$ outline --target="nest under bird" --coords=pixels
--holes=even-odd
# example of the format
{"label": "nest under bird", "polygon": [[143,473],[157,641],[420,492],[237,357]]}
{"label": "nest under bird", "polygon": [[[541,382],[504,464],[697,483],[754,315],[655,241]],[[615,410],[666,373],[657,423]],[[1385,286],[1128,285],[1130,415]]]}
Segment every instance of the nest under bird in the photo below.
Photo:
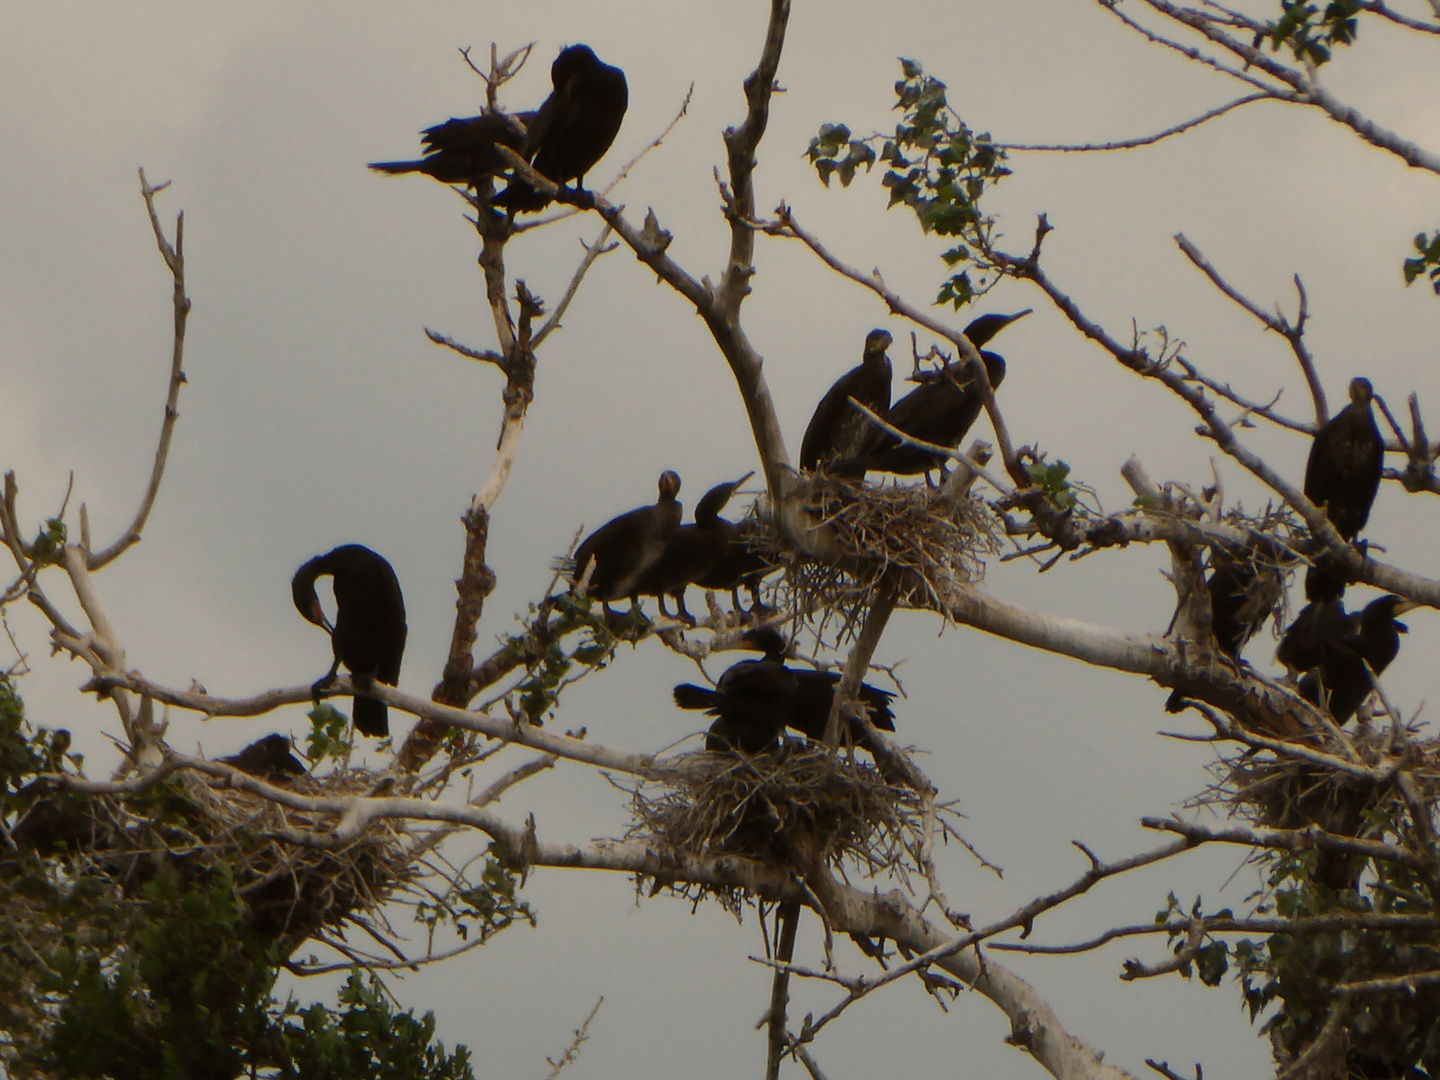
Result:
{"label": "nest under bird", "polygon": [[[703,753],[681,757],[684,768],[630,790],[634,823],[625,839],[643,838],[677,853],[711,857],[733,856],[800,873],[825,865],[844,877],[853,868],[868,877],[891,873],[903,880],[918,870],[912,849],[926,824],[927,804],[917,791],[888,783],[872,764],[838,755],[825,748],[791,741],[776,751],[752,756],[724,753]],[[723,888],[705,888],[701,893],[733,900]],[[952,832],[943,815],[936,818],[940,827]]]}
{"label": "nest under bird", "polygon": [[851,616],[839,636],[845,637],[883,578],[897,584],[900,604],[944,612],[953,587],[975,583],[984,578],[985,558],[1001,551],[1002,530],[999,521],[980,498],[967,494],[956,498],[926,485],[879,485],[856,483],[814,474],[802,490],[808,517],[837,557],[826,562],[801,554],[776,538],[778,550],[766,553],[770,560],[787,568],[782,606],[799,611],[845,611]]}

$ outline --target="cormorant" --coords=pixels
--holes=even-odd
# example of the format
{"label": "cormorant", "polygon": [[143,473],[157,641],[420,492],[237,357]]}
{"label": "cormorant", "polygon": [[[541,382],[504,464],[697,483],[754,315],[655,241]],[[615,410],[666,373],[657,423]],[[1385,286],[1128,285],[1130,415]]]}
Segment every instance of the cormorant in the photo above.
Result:
{"label": "cormorant", "polygon": [[666,470],[658,479],[659,498],[655,505],[636,509],[614,518],[585,538],[576,551],[571,576],[572,584],[582,582],[593,560],[594,566],[589,575],[588,595],[604,602],[607,616],[611,615],[607,602],[624,597],[637,598],[642,576],[658,561],[680,526],[683,508],[676,498],[682,485],[678,473]]}
{"label": "cormorant", "polygon": [[760,581],[773,569],[772,564],[752,546],[757,528],[754,522],[749,520],[736,524],[719,518],[718,523],[727,534],[726,554],[713,570],[695,580],[695,584],[704,589],[727,590],[731,592],[735,610],[742,610],[738,590],[743,584],[749,592],[755,609],[763,609],[759,594]]}
{"label": "cormorant", "polygon": [[[314,685],[317,692],[332,681],[342,661],[361,687],[373,679],[392,686],[398,683],[407,632],[403,595],[391,564],[380,555],[361,545],[350,543],[307,561],[292,578],[292,595],[296,608],[307,620],[329,631],[335,660],[327,674]],[[383,702],[358,695],[354,700],[353,717],[356,730],[377,738],[388,734],[388,709]],[[315,591],[317,577],[331,575],[337,614],[332,628],[325,616]]]}
{"label": "cormorant", "polygon": [[242,771],[268,781],[284,781],[290,777],[304,775],[307,771],[306,766],[292,752],[292,744],[290,738],[277,733],[272,733],[242,749],[238,754],[217,759]]}
{"label": "cormorant", "polygon": [[368,168],[393,175],[415,172],[424,173],[443,183],[477,187],[487,178],[504,171],[509,167],[495,148],[502,144],[520,153],[528,126],[534,123],[536,112],[525,112],[520,114],[486,113],[473,117],[452,119],[422,131],[423,158],[418,160],[371,163]]}
{"label": "cormorant", "polygon": [[1407,627],[1396,618],[1419,605],[1394,595],[1386,595],[1368,604],[1359,615],[1347,617],[1344,632],[1323,640],[1317,645],[1321,658],[1317,667],[1300,679],[1299,692],[1306,700],[1318,705],[1322,704],[1322,695],[1328,695],[1328,709],[1337,724],[1342,725],[1350,720],[1373,688],[1366,664],[1378,677],[1398,655],[1400,634],[1407,632]]}
{"label": "cormorant", "polygon": [[1341,640],[1356,632],[1358,616],[1347,614],[1340,599],[1308,603],[1285,632],[1276,653],[1276,659],[1290,671],[1301,675],[1319,666],[1325,655],[1327,643]]}
{"label": "cormorant", "polygon": [[[951,448],[961,442],[983,408],[983,394],[968,363],[962,359],[946,365],[941,371],[917,377],[921,384],[890,408],[885,419],[893,426],[920,441]],[[836,461],[829,471],[835,475],[861,479],[870,470],[900,474],[927,473],[946,464],[945,456],[902,443],[887,432],[872,426],[863,450],[854,456]],[[1030,313],[1029,309],[1012,315],[984,315],[968,325],[963,334],[979,349],[1010,323]],[[1003,358],[993,352],[980,352],[992,390],[999,388],[1007,369]]]}
{"label": "cormorant", "polygon": [[662,615],[666,615],[663,598],[668,595],[675,598],[680,618],[694,626],[695,621],[686,608],[684,600],[685,589],[715,570],[727,556],[736,526],[718,517],[735,491],[753,472],[735,481],[718,485],[709,490],[696,505],[693,524],[679,526],[659,557],[641,576],[634,589],[638,595],[657,597]]}
{"label": "cormorant", "polygon": [[[1357,377],[1350,382],[1350,403],[1317,431],[1307,461],[1303,490],[1306,498],[1322,509],[1343,539],[1352,541],[1365,526],[1382,477],[1384,445],[1372,411],[1373,389],[1369,379]],[[1345,578],[1323,565],[1323,552],[1306,574],[1306,597],[1311,603],[1337,599],[1345,592]]]}
{"label": "cormorant", "polygon": [[1211,553],[1212,572],[1205,582],[1210,597],[1212,634],[1221,652],[1238,662],[1244,646],[1260,629],[1280,599],[1282,592],[1278,576],[1258,568],[1248,559],[1238,558],[1217,549]]}
{"label": "cormorant", "polygon": [[[786,725],[817,741],[823,739],[840,674],[806,668],[793,668],[785,665],[786,642],[779,632],[767,626],[747,633],[742,643],[765,654],[762,660],[741,661],[723,673],[714,690],[685,683],[674,687],[674,700],[681,709],[705,710],[718,718],[707,736],[706,750],[739,748],[750,754],[771,748]],[[888,705],[894,695],[863,682],[858,696],[871,724],[883,731],[894,731],[894,716]],[[849,730],[852,741],[860,747],[869,745],[863,726],[850,719]]]}
{"label": "cormorant", "polygon": [[892,370],[886,351],[894,339],[888,331],[876,328],[866,336],[861,364],[851,369],[832,385],[820,401],[810,421],[801,444],[800,468],[811,471],[833,458],[849,458],[862,453],[875,426],[851,403],[852,398],[883,418],[890,406]]}
{"label": "cormorant", "polygon": [[[561,186],[572,180],[581,188],[585,174],[605,155],[619,131],[628,103],[628,86],[622,69],[604,64],[587,45],[573,45],[561,51],[551,66],[552,92],[530,122],[520,153],[537,172]],[[552,201],[517,177],[492,202],[516,212],[540,210]]]}

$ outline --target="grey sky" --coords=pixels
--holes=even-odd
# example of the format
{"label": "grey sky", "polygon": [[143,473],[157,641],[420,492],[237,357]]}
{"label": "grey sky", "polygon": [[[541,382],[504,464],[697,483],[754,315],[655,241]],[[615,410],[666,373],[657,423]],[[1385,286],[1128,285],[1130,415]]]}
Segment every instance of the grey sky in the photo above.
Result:
{"label": "grey sky", "polygon": [[[175,183],[161,209],[184,209],[192,314],[181,417],[166,482],[143,544],[102,575],[99,586],[133,665],[157,680],[234,696],[315,679],[330,659],[323,637],[294,613],[285,582],[304,558],[342,542],[362,541],[390,557],[405,587],[411,633],[402,686],[426,694],[444,663],[462,538],[457,518],[487,474],[499,421],[499,376],[428,344],[422,325],[487,348],[489,317],[461,200],[430,180],[371,175],[366,161],[416,156],[420,127],[474,111],[484,92],[455,47],[536,43],[535,60],[508,91],[512,108],[538,103],[556,50],[582,40],[629,76],[631,110],[596,182],[661,130],[694,81],[691,115],[615,196],[637,221],[650,206],[676,237],[670,253],[695,273],[719,274],[727,246],[710,167],[724,161],[719,131],[742,117],[740,83],[756,60],[768,4],[598,3],[4,3],[0,1],[0,467],[16,469],[28,522],[57,508],[70,469],[99,541],[128,521],[149,471],[169,360],[169,286],[136,190],[135,166]],[[1290,274],[1302,274],[1312,302],[1310,341],[1334,403],[1352,374],[1368,374],[1395,405],[1412,389],[1440,408],[1440,301],[1398,280],[1411,235],[1436,225],[1436,183],[1316,117],[1264,104],[1148,150],[1109,156],[1019,156],[993,203],[1011,248],[1028,248],[1037,212],[1049,213],[1048,271],[1116,335],[1164,324],[1208,372],[1303,417],[1310,406],[1288,352],[1212,289],[1173,247],[1183,231],[1252,299],[1293,305]],[[919,0],[902,6],[797,0],[757,183],[762,212],[783,200],[841,256],[923,304],[941,281],[940,243],[885,206],[876,175],[845,191],[823,189],[801,155],[821,121],[886,128],[899,55],[921,59],[971,124],[1003,141],[1102,140],[1149,133],[1238,94],[1228,84],[1140,41],[1087,0]],[[1082,872],[1072,838],[1111,858],[1155,844],[1138,817],[1169,812],[1207,783],[1205,749],[1155,737],[1194,721],[1164,716],[1159,688],[907,614],[883,642],[880,660],[905,662],[897,724],[943,792],[961,799],[968,837],[1007,872],[999,883],[956,850],[945,864],[950,902],[985,922]],[[541,870],[530,881],[541,924],[403,984],[402,998],[439,1014],[443,1039],[472,1045],[485,1076],[538,1076],[602,992],[607,997],[575,1077],[755,1075],[765,1044],[751,1028],[769,996],[755,924],[665,898],[634,902],[627,880]],[[756,465],[731,376],[695,314],[622,250],[603,259],[540,359],[536,403],[490,538],[499,583],[481,625],[482,649],[541,590],[576,529],[651,500],[662,468],[681,472],[684,502]],[[1039,309],[1002,339],[1011,368],[1000,398],[1014,436],[1068,461],[1111,507],[1129,501],[1116,470],[1134,452],[1157,478],[1208,482],[1212,451],[1180,404],[1119,370],[1028,291],[1007,283],[985,310]],[[1204,1064],[1207,1075],[1258,1075],[1269,1061],[1230,988],[1116,981],[1125,948],[1080,960],[1003,959],[1046,994],[1068,1027],[1138,1074],[1146,1056]],[[762,241],[747,318],[794,454],[813,403],[877,324],[892,329],[901,368],[910,329],[792,243]],[[892,1074],[1036,1076],[1039,1068],[1003,1043],[1004,1019],[984,1000],[962,1000],[945,1016],[911,984],[865,1002],[815,1049],[831,1078]],[[1007,599],[1140,632],[1163,631],[1173,605],[1158,552],[1131,550],[1060,565],[1041,578],[1026,563],[992,567],[988,584]],[[689,730],[668,692],[694,669],[649,644],[576,689],[561,723],[636,750],[663,746]],[[1333,90],[1411,139],[1440,148],[1435,48],[1367,23],[1361,49],[1326,69]],[[1123,880],[1039,923],[1038,940],[1076,940],[1114,923],[1147,921],[1169,892],[1215,898],[1237,863],[1233,853],[1209,852]],[[579,841],[624,830],[623,799],[590,771],[572,767],[533,781],[506,800],[516,819],[533,808],[545,836]],[[76,697],[81,668],[47,658],[38,622],[20,609],[10,618],[36,669],[22,686],[36,721],[71,727],[100,763],[114,710]],[[509,250],[511,272],[553,303],[597,222],[582,218],[519,239]],[[1395,562],[1434,575],[1433,504],[1385,487],[1370,532]],[[225,753],[272,729],[303,731],[301,709],[256,721],[174,722],[172,743]],[[1420,611],[1386,685],[1409,710],[1425,699],[1434,614]],[[1298,480],[1306,443],[1261,430],[1250,441]],[[797,987],[795,1013],[827,1008],[833,993]],[[1222,464],[1229,492],[1254,506],[1256,489]],[[801,950],[813,960],[818,928],[807,916]]]}

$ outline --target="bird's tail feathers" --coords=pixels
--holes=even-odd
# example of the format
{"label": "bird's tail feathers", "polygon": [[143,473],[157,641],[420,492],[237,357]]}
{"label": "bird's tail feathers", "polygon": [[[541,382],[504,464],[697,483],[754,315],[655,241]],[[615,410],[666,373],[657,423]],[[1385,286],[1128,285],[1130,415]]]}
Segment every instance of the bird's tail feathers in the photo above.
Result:
{"label": "bird's tail feathers", "polygon": [[372,737],[383,737],[389,734],[388,721],[388,709],[385,703],[371,698],[355,697],[353,707],[353,718],[355,729],[365,735]]}
{"label": "bird's tail feathers", "polygon": [[395,175],[422,171],[425,164],[424,160],[414,160],[412,161],[398,161],[369,163],[368,167],[375,171]]}
{"label": "bird's tail feathers", "polygon": [[674,687],[673,695],[676,706],[682,709],[691,710],[702,710],[715,706],[718,696],[714,690],[692,684],[679,684]]}

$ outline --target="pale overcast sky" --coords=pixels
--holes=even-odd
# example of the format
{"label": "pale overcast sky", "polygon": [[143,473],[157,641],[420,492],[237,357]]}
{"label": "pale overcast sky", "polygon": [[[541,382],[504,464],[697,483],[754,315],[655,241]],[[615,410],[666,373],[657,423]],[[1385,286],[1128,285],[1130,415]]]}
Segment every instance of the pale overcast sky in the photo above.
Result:
{"label": "pale overcast sky", "polygon": [[[170,468],[144,543],[100,577],[99,587],[132,664],[156,680],[236,696],[314,680],[329,662],[327,642],[292,610],[287,579],[305,558],[343,542],[364,542],[392,560],[404,585],[411,629],[402,687],[425,695],[443,666],[463,537],[458,518],[487,474],[499,422],[500,376],[428,344],[425,325],[482,348],[492,344],[473,234],[453,193],[422,177],[377,177],[364,163],[417,155],[419,128],[475,110],[484,92],[455,49],[536,43],[535,61],[508,90],[507,105],[532,108],[548,89],[548,63],[562,45],[584,41],[629,76],[630,111],[597,182],[661,130],[694,82],[690,116],[613,197],[638,221],[650,206],[676,238],[670,252],[697,276],[722,271],[727,239],[710,170],[724,161],[720,130],[742,118],[741,81],[756,61],[768,5],[760,0],[704,5],[643,0],[579,3],[21,3],[0,1],[0,467],[17,470],[27,522],[55,511],[71,469],[99,542],[128,522],[149,471],[168,370],[170,291],[137,191],[136,166],[174,185],[159,201],[167,218],[183,207],[192,300],[185,387]],[[1208,286],[1172,244],[1182,231],[1257,302],[1293,304],[1291,274],[1302,274],[1312,301],[1310,342],[1334,404],[1352,375],[1367,374],[1394,404],[1416,389],[1440,425],[1440,299],[1399,282],[1411,235],[1440,224],[1436,183],[1318,117],[1264,104],[1148,150],[1109,156],[1019,156],[992,203],[1010,247],[1028,249],[1036,213],[1050,214],[1049,273],[1116,336],[1163,325],[1209,373],[1304,417],[1310,404],[1286,348]],[[923,305],[942,279],[941,248],[902,211],[886,214],[877,174],[846,191],[821,187],[802,154],[824,121],[886,128],[899,55],[921,59],[972,125],[1004,141],[1096,141],[1150,133],[1237,95],[1225,82],[1137,39],[1091,0],[914,0],[904,5],[797,0],[756,185],[762,212],[783,200],[838,253]],[[878,659],[904,663],[897,726],[944,793],[961,801],[967,837],[1007,872],[999,882],[954,850],[943,865],[950,903],[985,923],[1084,871],[1073,838],[1112,858],[1157,844],[1138,818],[1172,812],[1207,783],[1208,750],[1155,735],[1196,722],[1163,714],[1164,690],[910,614],[897,618]],[[664,897],[638,900],[623,877],[539,870],[526,888],[541,923],[397,986],[405,1003],[437,1011],[442,1039],[471,1045],[483,1076],[540,1077],[601,993],[607,997],[573,1077],[757,1075],[769,985],[756,924]],[[680,471],[685,502],[757,465],[730,373],[692,310],[622,250],[602,260],[544,353],[520,456],[491,528],[490,560],[500,577],[481,626],[482,649],[539,593],[576,530],[651,500],[662,468]],[[1039,443],[1116,507],[1129,501],[1117,469],[1136,452],[1156,478],[1208,482],[1212,453],[1187,410],[1092,348],[1034,293],[1007,283],[984,310],[1039,309],[997,342],[1011,363],[1001,400],[1017,443]],[[1068,1028],[1138,1075],[1150,1056],[1217,1077],[1262,1074],[1270,1059],[1230,987],[1118,982],[1121,960],[1154,942],[1079,959],[1001,958],[1045,993]],[[891,329],[900,368],[910,328],[791,243],[762,239],[745,325],[761,354],[792,454],[814,403],[876,325]],[[1033,1077],[1039,1067],[1003,1042],[1005,1019],[984,999],[963,999],[944,1014],[911,982],[865,1001],[813,1048],[832,1079],[904,1074]],[[1127,550],[1060,565],[1042,577],[1027,563],[992,566],[988,586],[1010,600],[1140,633],[1163,632],[1173,605],[1158,551]],[[669,694],[694,669],[650,643],[575,690],[561,721],[614,745],[655,750],[694,727]],[[1366,23],[1359,52],[1324,70],[1334,90],[1408,137],[1440,149],[1436,47]],[[1037,924],[1035,939],[1056,943],[1150,918],[1169,892],[1214,901],[1239,863],[1235,852],[1212,851],[1120,880]],[[625,800],[592,771],[572,766],[530,782],[505,801],[517,821],[533,809],[544,837],[577,841],[624,832]],[[10,619],[35,671],[22,685],[35,721],[74,729],[100,772],[114,709],[75,696],[83,670],[47,656],[39,622],[18,608]],[[1368,531],[1394,561],[1433,575],[1435,502],[1385,487]],[[597,222],[582,218],[515,241],[510,270],[553,303]],[[257,720],[174,721],[173,745],[226,753],[273,729],[302,733],[301,708]],[[1436,615],[1421,611],[1386,683],[1407,710],[1425,700]],[[1306,441],[1263,430],[1246,437],[1298,481]],[[794,988],[795,1015],[829,1007],[829,989]],[[1255,505],[1256,489],[1222,463],[1229,491]],[[800,953],[817,958],[818,925],[807,915]],[[1227,895],[1238,902],[1255,882],[1243,869]],[[841,963],[854,974],[866,964],[847,944]],[[1268,664],[1271,641],[1259,639],[1248,656]]]}

